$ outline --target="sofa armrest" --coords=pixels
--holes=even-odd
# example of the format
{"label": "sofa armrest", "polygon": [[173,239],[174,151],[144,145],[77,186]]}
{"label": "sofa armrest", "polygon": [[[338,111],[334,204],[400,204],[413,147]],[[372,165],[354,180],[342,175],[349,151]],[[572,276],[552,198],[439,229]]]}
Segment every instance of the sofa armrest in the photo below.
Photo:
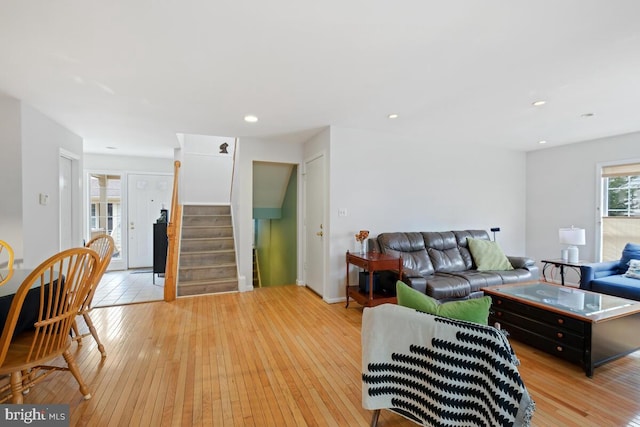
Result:
{"label": "sofa armrest", "polygon": [[539,268],[536,264],[535,260],[531,258],[523,256],[506,256],[514,269],[523,269],[528,270],[531,274],[531,280],[538,280],[540,275]]}
{"label": "sofa armrest", "polygon": [[508,259],[511,264],[515,269],[520,268],[530,269],[528,268],[530,267],[534,267],[536,266],[535,262],[532,258],[520,256],[507,256]]}
{"label": "sofa armrest", "polygon": [[593,263],[582,265],[580,267],[581,273],[580,288],[586,290],[591,290],[591,281],[598,278],[610,276],[619,274],[619,268],[620,262],[616,260],[617,261],[609,261],[597,263]]}

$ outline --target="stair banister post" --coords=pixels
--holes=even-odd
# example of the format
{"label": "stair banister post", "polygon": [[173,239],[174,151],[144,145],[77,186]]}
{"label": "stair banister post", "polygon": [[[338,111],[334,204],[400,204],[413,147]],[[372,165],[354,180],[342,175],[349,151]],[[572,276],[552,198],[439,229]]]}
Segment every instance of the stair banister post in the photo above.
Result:
{"label": "stair banister post", "polygon": [[182,206],[178,201],[178,193],[179,171],[181,164],[177,159],[174,163],[174,176],[172,198],[170,217],[167,227],[168,247],[167,262],[165,272],[164,301],[170,302],[176,300],[177,288],[177,264],[179,235]]}

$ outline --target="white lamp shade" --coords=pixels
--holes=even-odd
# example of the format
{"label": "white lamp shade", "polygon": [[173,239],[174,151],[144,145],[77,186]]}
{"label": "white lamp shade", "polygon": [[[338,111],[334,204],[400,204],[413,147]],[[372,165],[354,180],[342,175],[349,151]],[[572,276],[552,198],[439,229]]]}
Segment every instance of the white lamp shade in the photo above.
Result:
{"label": "white lamp shade", "polygon": [[572,228],[563,228],[559,229],[559,240],[561,244],[572,245],[585,245],[586,241],[586,236],[585,229],[576,228],[570,227]]}

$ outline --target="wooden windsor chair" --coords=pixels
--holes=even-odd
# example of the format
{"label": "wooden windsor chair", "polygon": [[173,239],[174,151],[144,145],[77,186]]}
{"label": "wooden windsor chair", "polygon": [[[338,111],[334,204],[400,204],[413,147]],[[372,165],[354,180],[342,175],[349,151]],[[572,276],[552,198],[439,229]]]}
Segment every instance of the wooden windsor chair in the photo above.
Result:
{"label": "wooden windsor chair", "polygon": [[[69,349],[71,342],[71,327],[81,305],[88,295],[95,276],[98,271],[99,258],[96,252],[87,248],[74,248],[60,252],[41,263],[22,283],[13,297],[10,309],[0,339],[0,375],[10,375],[9,383],[0,389],[1,394],[0,403],[10,400],[14,404],[23,403],[23,395],[33,386],[53,372],[61,370],[70,371],[78,383],[80,391],[86,400],[92,397],[81,376],[74,358]],[[18,321],[26,315],[34,317],[33,327],[14,335]],[[30,292],[35,292],[39,297],[37,307],[24,307],[25,299]],[[67,367],[45,365],[61,355],[64,357]]]}
{"label": "wooden windsor chair", "polygon": [[[3,268],[0,271],[0,285],[5,283],[12,277],[13,273],[14,256],[14,252],[11,246],[6,242],[0,239],[0,268]],[[4,265],[4,264],[6,261],[6,271]]]}
{"label": "wooden windsor chair", "polygon": [[91,286],[91,290],[82,304],[77,315],[82,316],[90,332],[84,334],[80,334],[77,326],[77,322],[74,320],[72,328],[74,335],[73,340],[78,342],[79,347],[82,345],[82,338],[87,336],[92,335],[96,342],[103,359],[107,356],[104,346],[99,339],[96,329],[91,319],[90,314],[92,307],[92,302],[94,295],[99,283],[103,276],[109,264],[115,249],[115,243],[113,238],[109,235],[103,234],[95,237],[88,242],[85,247],[95,250],[98,254],[100,260],[97,273]]}

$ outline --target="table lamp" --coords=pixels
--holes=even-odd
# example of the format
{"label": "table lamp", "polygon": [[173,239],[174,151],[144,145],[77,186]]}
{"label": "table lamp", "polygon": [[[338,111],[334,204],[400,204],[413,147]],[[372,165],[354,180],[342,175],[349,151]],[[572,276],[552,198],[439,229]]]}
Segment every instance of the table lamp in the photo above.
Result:
{"label": "table lamp", "polygon": [[559,229],[559,240],[561,244],[568,245],[567,252],[568,250],[568,262],[573,263],[577,263],[579,260],[579,253],[577,245],[585,245],[586,241],[585,229],[575,228],[573,226],[570,228],[563,228]]}

